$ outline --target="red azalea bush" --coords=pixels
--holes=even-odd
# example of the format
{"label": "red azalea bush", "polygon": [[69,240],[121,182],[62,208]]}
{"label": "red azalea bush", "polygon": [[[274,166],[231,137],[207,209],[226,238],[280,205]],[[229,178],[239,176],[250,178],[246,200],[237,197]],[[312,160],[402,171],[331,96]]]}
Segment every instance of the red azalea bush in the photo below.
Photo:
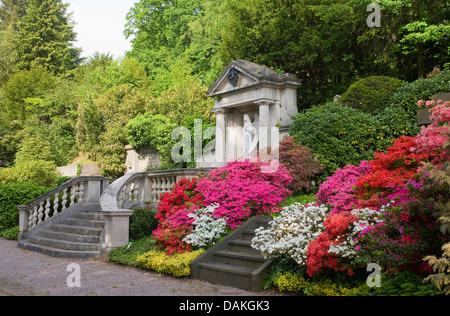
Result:
{"label": "red azalea bush", "polygon": [[347,236],[346,236],[354,222],[358,222],[358,217],[350,212],[344,212],[328,216],[324,222],[324,225],[326,229],[317,239],[312,241],[308,246],[307,255],[307,272],[311,277],[319,273],[325,268],[330,268],[336,271],[343,271],[347,270],[349,275],[353,275],[354,274],[353,270],[340,264],[338,255],[329,251],[332,245],[338,245],[345,241]]}
{"label": "red azalea bush", "polygon": [[176,253],[191,252],[191,246],[183,241],[183,238],[187,236],[193,229],[192,223],[193,219],[187,216],[194,210],[204,206],[204,199],[202,195],[195,190],[200,179],[193,179],[182,179],[174,185],[170,193],[164,193],[161,197],[158,209],[159,213],[154,217],[159,220],[159,224],[153,235],[159,246],[166,250],[169,255]]}
{"label": "red azalea bush", "polygon": [[220,205],[213,214],[217,217],[227,217],[227,224],[230,228],[234,229],[244,221],[251,216],[258,215],[266,215],[281,210],[277,206],[287,197],[292,194],[287,188],[293,179],[283,165],[278,164],[272,172],[263,172],[265,168],[270,167],[270,164],[259,161],[254,162],[248,161],[229,162],[226,166],[212,171],[208,176],[202,178],[196,189],[199,192],[205,197],[205,204],[208,205],[216,203]]}

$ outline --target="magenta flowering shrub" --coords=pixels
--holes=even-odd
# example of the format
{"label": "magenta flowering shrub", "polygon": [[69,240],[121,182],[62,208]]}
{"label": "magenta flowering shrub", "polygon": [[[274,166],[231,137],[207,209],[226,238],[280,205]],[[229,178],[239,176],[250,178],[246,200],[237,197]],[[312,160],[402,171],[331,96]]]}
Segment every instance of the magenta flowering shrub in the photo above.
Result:
{"label": "magenta flowering shrub", "polygon": [[357,208],[359,199],[354,193],[353,189],[356,184],[359,177],[369,173],[372,169],[371,165],[366,161],[361,161],[360,166],[355,166],[349,165],[343,169],[338,169],[333,176],[327,178],[327,181],[323,182],[316,197],[319,204],[324,204],[332,206],[333,208],[330,213],[335,214],[351,210]]}
{"label": "magenta flowering shrub", "polygon": [[278,164],[278,168],[274,168],[272,173],[267,173],[261,172],[270,165],[259,161],[254,162],[246,161],[240,162],[231,162],[221,168],[212,171],[208,176],[201,179],[197,186],[196,191],[200,192],[205,198],[204,203],[208,205],[216,203],[220,205],[215,211],[213,215],[219,218],[228,217],[227,226],[234,229],[250,216],[268,214],[280,211],[278,206],[285,198],[291,195],[291,191],[287,188],[293,179],[283,164]]}

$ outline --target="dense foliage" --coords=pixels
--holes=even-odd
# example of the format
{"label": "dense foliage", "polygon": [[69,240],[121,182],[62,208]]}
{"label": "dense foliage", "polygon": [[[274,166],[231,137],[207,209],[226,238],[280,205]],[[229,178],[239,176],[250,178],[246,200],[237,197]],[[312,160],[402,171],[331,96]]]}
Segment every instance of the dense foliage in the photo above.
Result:
{"label": "dense foliage", "polygon": [[350,87],[342,96],[339,101],[346,105],[369,113],[376,114],[387,106],[391,100],[392,94],[405,83],[397,79],[384,76],[375,76],[359,80]]}
{"label": "dense foliage", "polygon": [[291,134],[301,146],[305,146],[312,149],[321,163],[326,166],[325,175],[330,176],[339,168],[345,167],[348,164],[355,164],[362,160],[366,160],[370,158],[375,151],[382,150],[383,143],[379,134],[380,127],[376,119],[371,115],[343,105],[339,103],[328,103],[322,106],[316,106],[297,116],[291,128]]}
{"label": "dense foliage", "polygon": [[[18,226],[19,214],[17,207],[17,205],[23,205],[29,202],[47,192],[49,188],[28,183],[14,183],[10,184],[0,184],[0,235],[7,237],[5,234],[9,230],[13,229]],[[11,239],[16,239],[18,231],[16,229],[15,235],[11,236]]]}

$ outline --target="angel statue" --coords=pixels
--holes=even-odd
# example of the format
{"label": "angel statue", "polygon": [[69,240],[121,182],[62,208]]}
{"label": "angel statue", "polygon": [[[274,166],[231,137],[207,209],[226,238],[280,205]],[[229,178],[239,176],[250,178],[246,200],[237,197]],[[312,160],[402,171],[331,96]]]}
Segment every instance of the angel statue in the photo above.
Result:
{"label": "angel statue", "polygon": [[255,121],[253,124],[248,114],[244,114],[244,124],[242,134],[243,132],[243,143],[244,151],[243,153],[244,159],[250,159],[250,155],[256,150],[259,140],[258,134],[259,126],[259,116],[255,113]]}

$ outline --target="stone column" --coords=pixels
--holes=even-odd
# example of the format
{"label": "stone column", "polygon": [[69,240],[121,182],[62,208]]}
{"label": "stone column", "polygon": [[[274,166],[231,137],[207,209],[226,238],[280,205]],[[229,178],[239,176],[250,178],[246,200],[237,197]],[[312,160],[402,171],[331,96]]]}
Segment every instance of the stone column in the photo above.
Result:
{"label": "stone column", "polygon": [[226,128],[225,117],[226,111],[223,109],[215,109],[211,111],[216,115],[216,149],[215,153],[216,157],[215,165],[218,167],[222,166],[226,164],[225,152],[226,144]]}
{"label": "stone column", "polygon": [[260,121],[259,126],[260,126],[259,133],[259,150],[260,150],[267,147],[271,145],[270,140],[271,142],[270,135],[271,130],[270,121],[270,108],[271,102],[267,101],[261,101],[256,103],[259,105],[259,119]]}

